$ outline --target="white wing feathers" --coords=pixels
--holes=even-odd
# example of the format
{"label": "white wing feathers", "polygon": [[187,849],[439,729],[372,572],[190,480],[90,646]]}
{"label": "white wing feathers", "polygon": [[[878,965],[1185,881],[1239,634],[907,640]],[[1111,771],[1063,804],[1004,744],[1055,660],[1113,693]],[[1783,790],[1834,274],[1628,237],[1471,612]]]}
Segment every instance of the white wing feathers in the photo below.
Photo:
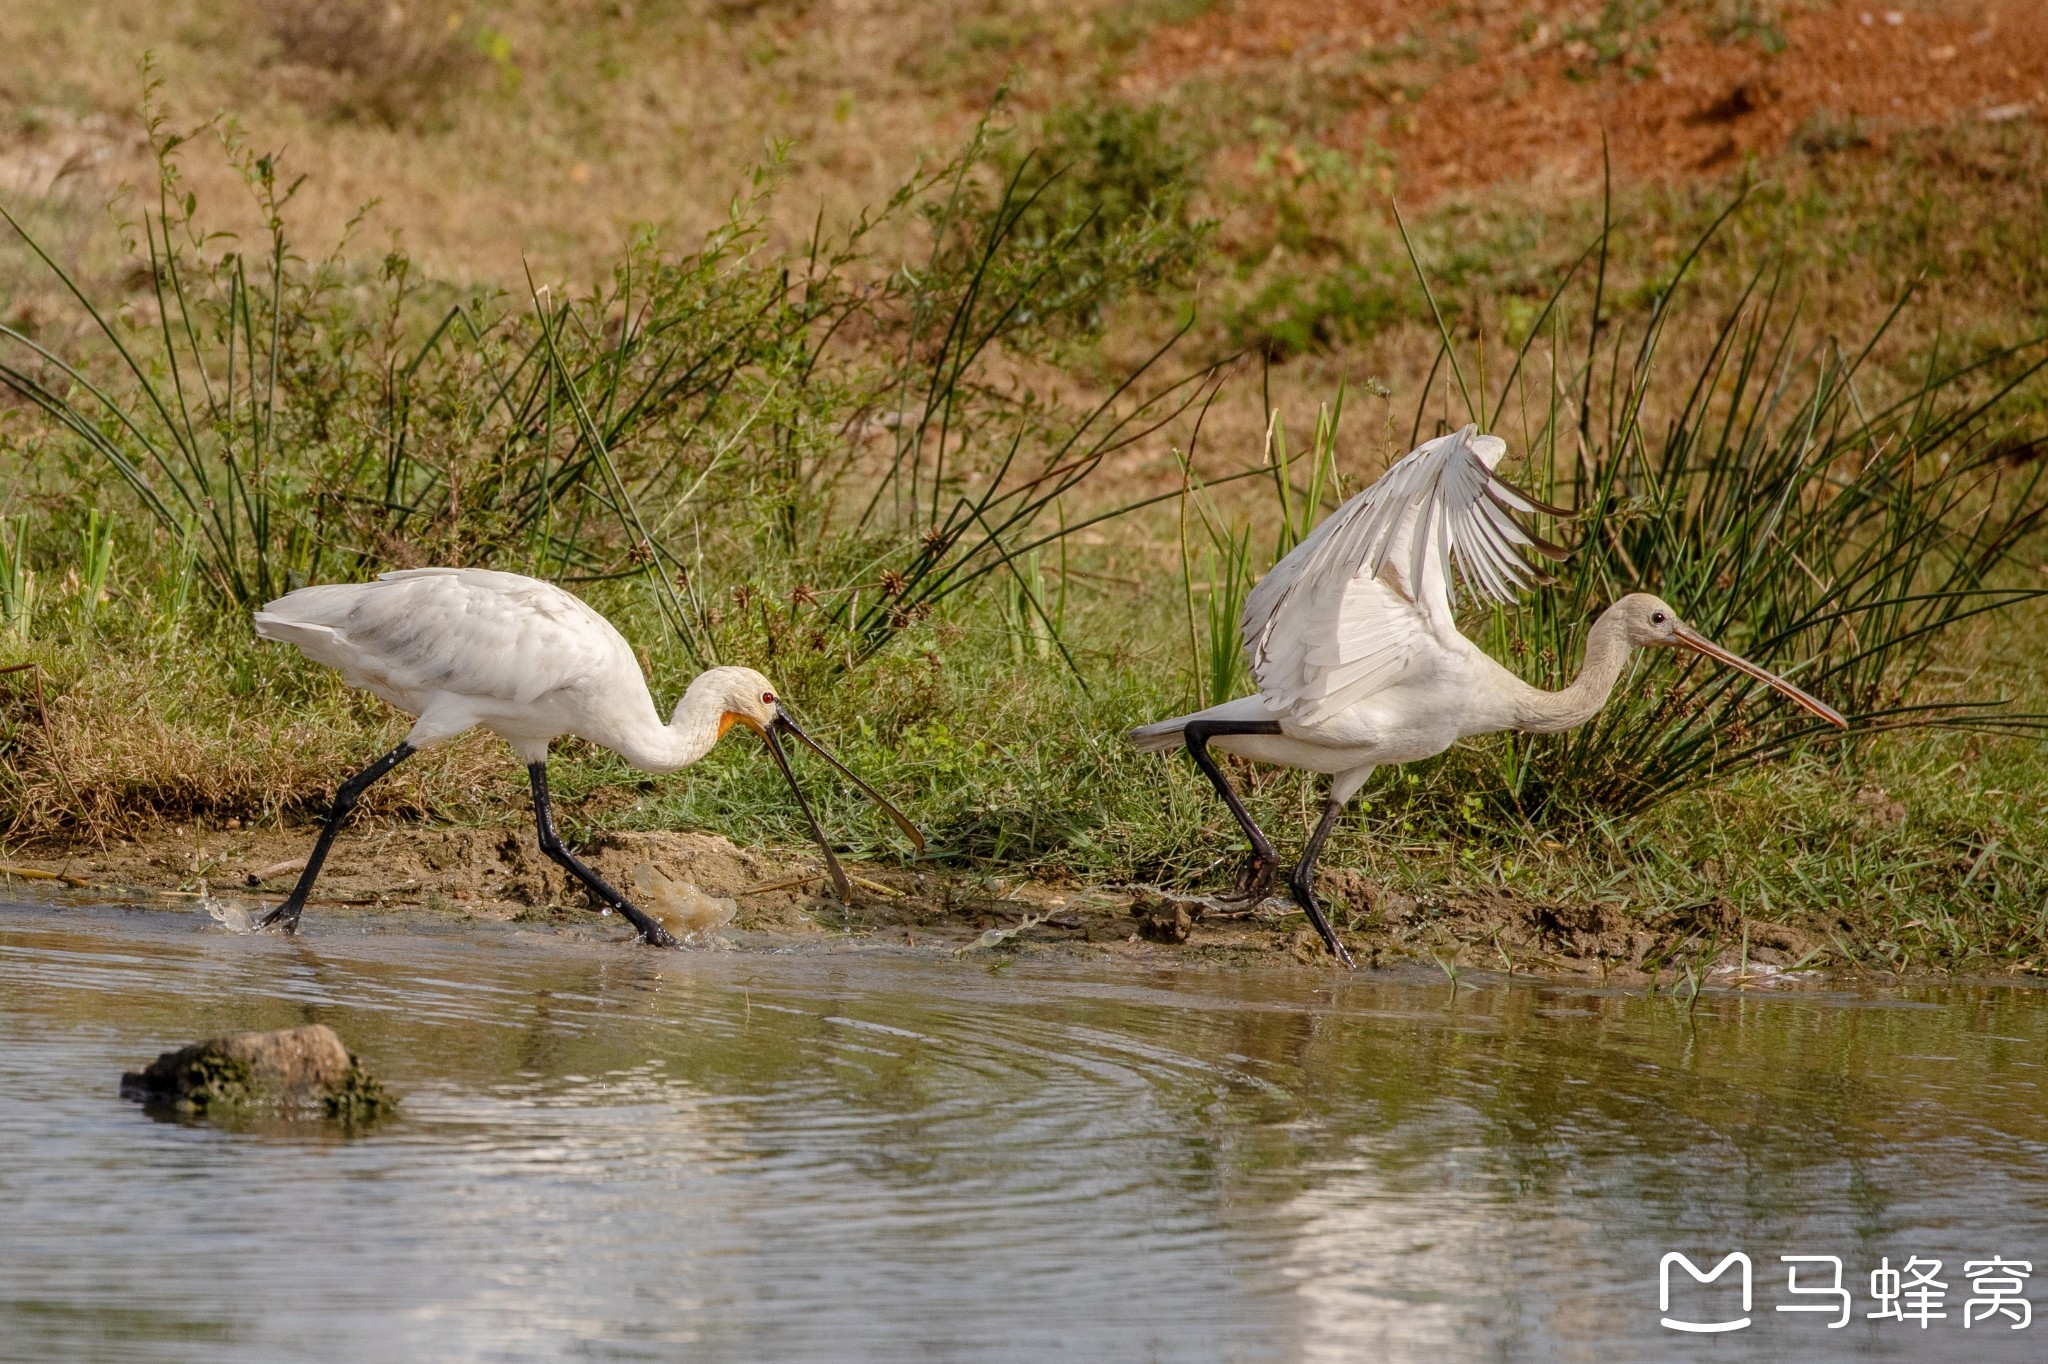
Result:
{"label": "white wing feathers", "polygon": [[1566,552],[1532,535],[1515,520],[1514,513],[1559,513],[1499,480],[1492,471],[1506,450],[1505,442],[1469,427],[1419,446],[1328,518],[1259,582],[1246,599],[1242,635],[1254,675],[1268,701],[1305,724],[1325,719],[1394,682],[1433,637],[1447,642],[1457,634],[1449,590],[1452,564],[1468,590],[1504,603],[1542,576],[1521,557],[1525,549],[1558,559]]}
{"label": "white wing feathers", "polygon": [[576,597],[550,583],[479,569],[423,569],[388,572],[368,584],[308,586],[266,605],[254,618],[259,635],[297,643],[310,658],[337,668],[352,685],[361,686],[416,714],[436,693],[527,706],[556,689],[578,687],[618,669],[639,677],[630,647],[606,620]]}
{"label": "white wing feathers", "polygon": [[1306,724],[1318,723],[1392,683],[1405,671],[1428,641],[1427,624],[1393,586],[1378,579],[1361,576],[1346,582],[1317,584],[1291,596],[1285,625],[1268,633],[1254,658],[1253,671],[1268,704]]}

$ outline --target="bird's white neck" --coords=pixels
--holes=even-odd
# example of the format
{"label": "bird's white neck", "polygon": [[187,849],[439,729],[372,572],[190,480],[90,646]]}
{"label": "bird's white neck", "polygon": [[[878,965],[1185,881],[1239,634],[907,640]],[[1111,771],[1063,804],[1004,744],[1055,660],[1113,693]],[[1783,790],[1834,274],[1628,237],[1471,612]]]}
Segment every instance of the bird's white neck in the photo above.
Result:
{"label": "bird's white neck", "polygon": [[1514,728],[1523,732],[1550,733],[1572,729],[1588,721],[1606,704],[1623,670],[1633,647],[1627,639],[1625,621],[1610,607],[1589,630],[1581,670],[1571,684],[1556,692],[1523,685],[1516,700]]}
{"label": "bird's white neck", "polygon": [[618,741],[609,745],[635,767],[658,774],[672,772],[691,765],[711,750],[722,736],[726,708],[718,696],[686,693],[678,704],[668,725],[661,725],[650,701],[643,719],[618,736]]}

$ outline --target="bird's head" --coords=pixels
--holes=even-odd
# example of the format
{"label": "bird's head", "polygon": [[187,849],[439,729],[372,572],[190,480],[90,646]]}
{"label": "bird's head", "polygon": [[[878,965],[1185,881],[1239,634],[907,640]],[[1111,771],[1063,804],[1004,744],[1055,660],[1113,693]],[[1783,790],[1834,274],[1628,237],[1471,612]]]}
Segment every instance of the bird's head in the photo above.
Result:
{"label": "bird's head", "polygon": [[758,732],[791,789],[822,852],[830,878],[842,901],[850,901],[850,885],[792,771],[780,737],[786,734],[811,749],[868,796],[923,851],[925,837],[892,803],[805,731],[782,704],[774,686],[761,672],[738,665],[711,668],[694,679],[677,707],[676,716],[717,714],[720,739],[737,723]]}
{"label": "bird's head", "polygon": [[1743,672],[1771,686],[1814,715],[1838,727],[1846,729],[1848,722],[1839,712],[1784,679],[1722,648],[1685,623],[1674,609],[1655,595],[1640,593],[1627,595],[1615,602],[1607,614],[1620,619],[1627,641],[1634,647],[1683,647]]}
{"label": "bird's head", "polygon": [[1688,630],[1676,611],[1660,598],[1644,592],[1625,596],[1614,603],[1610,611],[1621,620],[1629,643],[1634,647],[1664,647],[1681,646],[1685,643],[1679,632]]}
{"label": "bird's head", "polygon": [[719,733],[721,737],[735,724],[742,724],[765,735],[780,713],[777,690],[764,675],[754,669],[737,666],[722,666],[707,670],[694,679],[678,707],[701,715],[715,709],[719,716]]}

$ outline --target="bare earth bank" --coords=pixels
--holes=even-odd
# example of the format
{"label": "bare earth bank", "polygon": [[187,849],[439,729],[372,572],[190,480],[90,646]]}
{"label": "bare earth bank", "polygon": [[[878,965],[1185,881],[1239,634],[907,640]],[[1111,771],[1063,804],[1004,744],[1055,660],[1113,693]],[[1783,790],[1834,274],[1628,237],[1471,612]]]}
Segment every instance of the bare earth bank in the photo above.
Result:
{"label": "bare earth bank", "polygon": [[[1247,963],[1293,960],[1319,969],[1330,963],[1299,909],[1282,897],[1252,908],[1144,886],[1071,886],[888,866],[853,866],[854,903],[844,907],[828,892],[817,859],[799,851],[742,849],[721,836],[668,831],[602,833],[578,850],[601,875],[629,893],[653,871],[737,902],[737,914],[722,934],[746,944],[835,940],[990,953],[1029,951]],[[1507,892],[1422,899],[1385,890],[1358,873],[1326,868],[1318,883],[1361,966],[1417,961],[1446,967],[1608,978],[1762,983],[1801,968],[1849,964],[1839,942],[1845,926],[1794,926],[1744,918],[1723,901],[1646,912],[1627,905],[1541,903]],[[453,828],[374,823],[348,829],[335,844],[308,911],[422,911],[458,919],[588,925],[592,900],[539,852],[530,828]],[[99,899],[211,896],[220,905],[257,917],[289,889],[313,840],[313,830],[172,828],[132,841],[89,843],[7,859],[4,872],[19,889],[68,887]]]}

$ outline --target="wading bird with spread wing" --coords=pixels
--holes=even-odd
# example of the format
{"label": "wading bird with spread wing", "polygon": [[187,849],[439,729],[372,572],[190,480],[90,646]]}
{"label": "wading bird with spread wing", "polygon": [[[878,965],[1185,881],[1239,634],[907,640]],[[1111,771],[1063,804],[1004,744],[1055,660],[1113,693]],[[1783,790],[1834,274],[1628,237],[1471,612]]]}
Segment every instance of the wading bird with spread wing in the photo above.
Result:
{"label": "wading bird with spread wing", "polygon": [[573,734],[614,751],[638,768],[659,774],[680,770],[704,756],[735,723],[759,732],[802,809],[841,901],[851,900],[849,883],[796,780],[778,736],[786,733],[812,749],[880,806],[921,851],[924,837],[890,802],[797,726],[763,674],[744,667],[715,667],[695,677],[664,726],[633,651],[611,623],[576,596],[547,581],[481,569],[425,568],[385,573],[372,583],[307,586],[269,603],[253,616],[260,637],[288,642],[417,720],[402,743],[343,783],[290,898],[261,922],[294,931],[336,833],[366,789],[416,751],[481,725],[502,737],[528,769],[540,848],[634,926],[649,945],[675,946],[668,932],[567,849],[553,825],[545,765],[551,740]]}
{"label": "wading bird with spread wing", "polygon": [[1560,560],[1567,552],[1538,538],[1516,520],[1516,514],[1567,514],[1536,501],[1495,476],[1506,443],[1471,426],[1419,446],[1325,520],[1255,586],[1244,603],[1241,634],[1260,693],[1135,729],[1130,737],[1145,752],[1184,746],[1228,806],[1253,847],[1236,894],[1256,902],[1270,891],[1280,860],[1209,751],[1212,747],[1247,759],[1331,775],[1328,798],[1288,885],[1334,956],[1352,963],[1313,892],[1314,863],[1343,809],[1379,765],[1416,761],[1440,753],[1462,738],[1503,731],[1560,732],[1584,724],[1605,705],[1635,647],[1685,647],[1759,679],[1831,725],[1847,727],[1844,716],[1794,685],[1707,640],[1654,595],[1630,594],[1614,602],[1589,629],[1580,673],[1568,687],[1552,693],[1523,682],[1458,632],[1450,596],[1453,564],[1468,592],[1505,604],[1540,576],[1521,555],[1527,550]]}

